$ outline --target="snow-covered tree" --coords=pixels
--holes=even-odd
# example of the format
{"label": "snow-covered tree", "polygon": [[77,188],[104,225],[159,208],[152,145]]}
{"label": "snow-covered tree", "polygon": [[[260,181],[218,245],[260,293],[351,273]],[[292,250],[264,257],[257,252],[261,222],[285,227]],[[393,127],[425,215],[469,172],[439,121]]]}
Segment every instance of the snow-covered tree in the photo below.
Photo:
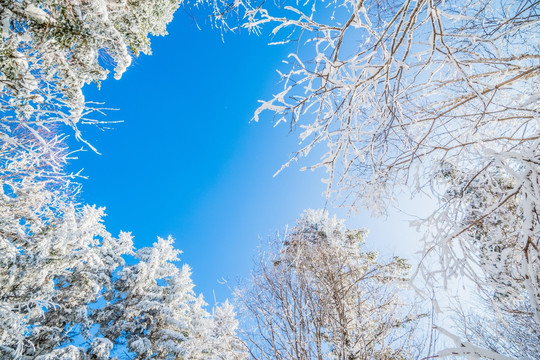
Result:
{"label": "snow-covered tree", "polygon": [[531,311],[529,303],[523,300],[514,302],[515,306],[513,311],[501,311],[493,312],[493,299],[485,296],[474,302],[479,305],[475,310],[469,309],[465,309],[463,306],[457,307],[455,321],[458,326],[461,338],[471,344],[476,344],[484,349],[488,349],[494,352],[511,358],[523,360],[530,359],[537,359],[540,352],[540,328],[530,318]]}
{"label": "snow-covered tree", "polygon": [[239,322],[234,308],[227,300],[214,309],[212,317],[212,331],[210,337],[210,346],[213,354],[212,359],[219,360],[236,360],[248,358],[247,348],[238,336],[238,330]]}
{"label": "snow-covered tree", "polygon": [[[453,213],[458,214],[462,222],[458,224],[463,234],[455,240],[463,251],[447,258],[446,265],[458,271],[483,273],[483,276],[477,276],[476,284],[486,302],[492,304],[499,317],[513,318],[514,324],[524,324],[524,329],[538,329],[540,324],[535,321],[534,299],[540,296],[540,258],[528,257],[531,253],[527,248],[534,245],[534,241],[525,244],[525,248],[521,246],[523,231],[527,220],[523,206],[518,197],[509,197],[497,207],[488,212],[485,209],[497,199],[502,199],[507,193],[517,190],[515,179],[507,175],[503,168],[491,167],[471,181],[463,171],[449,165],[439,174],[447,183],[446,203]],[[450,228],[449,219],[438,218],[439,228]],[[443,246],[448,252],[452,251],[452,244]],[[472,278],[476,274],[469,273],[467,277]],[[465,209],[461,203],[468,203]],[[456,196],[459,200],[455,201]]]}
{"label": "snow-covered tree", "polygon": [[[433,285],[446,284],[454,277],[466,276],[483,291],[512,290],[528,303],[530,319],[540,325],[539,245],[540,172],[539,87],[540,74],[539,11],[537,1],[483,0],[417,1],[314,0],[305,2],[291,1],[278,5],[241,3],[248,8],[246,27],[259,31],[271,26],[276,43],[298,41],[297,51],[289,56],[287,68],[281,71],[285,87],[271,99],[262,103],[254,119],[267,109],[281,121],[289,121],[293,129],[300,129],[301,148],[285,166],[325,147],[324,156],[307,169],[324,168],[327,172],[328,196],[337,191],[336,203],[357,209],[363,206],[378,214],[384,213],[389,205],[396,205],[398,196],[406,189],[413,194],[428,193],[439,202],[432,215],[419,224],[426,229],[424,258],[416,274]],[[451,181],[443,175],[449,168],[460,169],[459,178]]]}
{"label": "snow-covered tree", "polygon": [[[77,189],[66,180],[72,178],[63,171],[70,154],[65,141],[65,125],[71,127],[77,139],[82,140],[79,124],[96,122],[87,116],[92,110],[86,103],[82,90],[83,85],[104,80],[113,66],[117,80],[139,53],[151,53],[149,35],[164,35],[174,12],[183,1],[173,0],[0,0],[0,24],[2,40],[0,50],[0,357],[8,359],[107,359],[114,355],[130,358],[189,359],[237,359],[243,356],[242,347],[235,335],[237,324],[234,312],[228,303],[216,308],[215,315],[208,314],[202,296],[195,296],[188,266],[179,269],[173,264],[179,252],[172,247],[172,240],[158,240],[154,247],[132,252],[133,244],[129,233],[121,233],[116,239],[109,234],[103,224],[104,209],[80,205],[73,196]],[[125,266],[123,257],[134,253],[138,262]]]}
{"label": "snow-covered tree", "polygon": [[410,267],[404,260],[396,257],[386,262],[378,260],[376,253],[363,250],[365,230],[349,230],[344,227],[343,221],[330,217],[324,211],[306,211],[294,227],[281,238],[277,238],[268,252],[262,254],[249,283],[236,292],[245,319],[246,339],[253,359],[405,359],[419,358],[423,349],[415,344],[416,328],[422,315],[406,304],[400,286],[407,281],[407,274]]}
{"label": "snow-covered tree", "polygon": [[10,359],[39,358],[53,357],[66,351],[77,353],[86,351],[74,343],[75,338],[88,339],[93,322],[89,319],[92,304],[96,303],[106,290],[112,288],[112,274],[117,267],[123,265],[122,255],[131,252],[132,243],[129,233],[121,233],[118,238],[113,238],[105,229],[102,222],[103,209],[88,206],[78,209],[62,201],[62,196],[43,188],[43,185],[24,180],[18,185],[2,183],[0,190],[0,353],[2,358]]}
{"label": "snow-covered tree", "polygon": [[166,26],[181,2],[176,0],[156,0],[130,1],[92,0],[88,1],[70,0],[3,0],[0,4],[0,17],[3,41],[0,46],[0,108],[3,122],[22,123],[26,126],[44,126],[52,122],[62,122],[74,128],[76,135],[80,139],[78,124],[90,120],[85,118],[88,111],[82,91],[84,84],[106,80],[110,65],[114,64],[115,78],[120,78],[131,62],[132,58],[140,53],[150,53],[149,35],[166,35]]}
{"label": "snow-covered tree", "polygon": [[192,281],[190,268],[185,264],[180,270],[172,262],[178,260],[179,251],[173,248],[173,239],[160,239],[151,247],[138,250],[136,256],[139,262],[125,267],[120,271],[113,291],[114,297],[110,303],[96,313],[96,320],[102,324],[100,333],[115,344],[124,345],[134,354],[133,358],[172,359],[239,359],[244,355],[235,334],[237,323],[234,313],[227,303],[216,309],[216,314],[213,318],[205,309],[206,304],[201,295],[196,296],[193,290],[194,285]]}
{"label": "snow-covered tree", "polygon": [[57,186],[65,182],[64,166],[70,156],[65,140],[65,124],[73,129],[77,139],[82,140],[79,124],[95,122],[87,116],[92,110],[86,104],[82,90],[83,86],[91,82],[99,82],[107,77],[110,68],[114,66],[115,77],[119,78],[130,64],[132,57],[142,53],[150,53],[149,35],[166,35],[166,26],[180,2],[168,0],[121,1],[98,0],[83,1],[73,0],[1,0],[0,5],[0,27],[2,39],[0,43],[0,178],[4,181],[52,181]]}
{"label": "snow-covered tree", "polygon": [[173,264],[179,252],[172,247],[172,239],[160,239],[152,248],[144,248],[136,252],[137,263],[125,266],[123,256],[131,254],[133,245],[130,234],[123,232],[115,239],[103,226],[104,209],[88,206],[78,207],[69,202],[65,195],[47,189],[48,183],[24,179],[18,183],[2,183],[0,198],[0,357],[8,359],[49,359],[54,358],[107,359],[114,354],[127,352],[127,358],[183,359],[243,359],[243,349],[235,334],[238,324],[234,312],[228,302],[216,308],[213,316],[208,312],[202,296],[195,296],[189,267],[185,264],[180,270]]}

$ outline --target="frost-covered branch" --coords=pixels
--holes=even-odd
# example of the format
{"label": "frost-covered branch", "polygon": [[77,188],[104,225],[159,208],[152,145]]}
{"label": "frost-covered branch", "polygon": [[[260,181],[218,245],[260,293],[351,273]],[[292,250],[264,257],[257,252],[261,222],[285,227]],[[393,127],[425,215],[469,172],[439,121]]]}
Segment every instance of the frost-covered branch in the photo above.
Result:
{"label": "frost-covered branch", "polygon": [[266,252],[262,253],[250,281],[236,292],[238,303],[243,315],[245,339],[253,359],[369,359],[376,358],[407,359],[421,358],[423,350],[418,329],[420,319],[426,315],[406,304],[399,287],[407,282],[407,272],[410,267],[404,260],[396,257],[386,262],[377,259],[378,253],[363,251],[363,245],[367,230],[349,230],[344,227],[343,222],[335,218],[329,218],[325,212],[308,210],[284,236],[273,239]]}
{"label": "frost-covered branch", "polygon": [[283,168],[317,150],[325,150],[321,159],[316,159],[304,169],[326,169],[327,195],[337,203],[355,209],[365,207],[377,214],[384,214],[389,206],[397,205],[397,196],[405,189],[413,194],[428,193],[438,201],[437,209],[426,220],[416,223],[425,229],[423,261],[417,270],[420,280],[435,286],[446,286],[451,278],[466,277],[476,285],[479,291],[493,297],[496,311],[511,312],[520,301],[527,301],[529,310],[516,315],[540,325],[540,282],[539,183],[540,163],[538,148],[540,136],[539,119],[540,45],[538,41],[540,18],[538,1],[497,1],[487,0],[443,1],[422,0],[418,1],[315,0],[306,2],[289,2],[280,8],[269,6],[255,7],[246,17],[246,28],[269,28],[276,38],[275,43],[298,40],[298,51],[289,56],[287,68],[282,72],[283,90],[261,105],[255,116],[256,120],[266,111],[300,131],[301,147]]}

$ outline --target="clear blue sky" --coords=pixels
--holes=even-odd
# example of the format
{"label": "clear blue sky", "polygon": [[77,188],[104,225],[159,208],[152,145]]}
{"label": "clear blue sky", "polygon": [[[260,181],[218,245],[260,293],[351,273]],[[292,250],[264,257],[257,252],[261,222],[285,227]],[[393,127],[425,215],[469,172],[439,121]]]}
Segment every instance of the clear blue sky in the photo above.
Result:
{"label": "clear blue sky", "polygon": [[[176,246],[185,252],[180,259],[192,267],[197,292],[202,292],[209,303],[213,303],[214,293],[219,302],[230,296],[229,290],[217,281],[223,277],[232,281],[248,275],[259,242],[287,224],[292,224],[303,209],[324,207],[322,173],[298,172],[299,166],[293,166],[274,179],[272,175],[298,146],[297,134],[290,134],[287,123],[274,128],[269,115],[259,123],[249,123],[260,99],[267,99],[280,88],[278,75],[274,70],[291,49],[266,45],[270,38],[242,34],[226,34],[224,43],[219,32],[203,25],[200,31],[187,14],[180,9],[168,29],[168,37],[153,38],[153,55],[138,57],[119,82],[111,78],[102,83],[101,91],[90,85],[84,89],[87,100],[105,102],[107,107],[120,109],[109,113],[106,119],[125,121],[104,132],[88,127],[84,135],[103,155],[98,155],[90,151],[79,154],[79,159],[71,164],[71,170],[84,169],[82,201],[107,207],[106,226],[115,236],[119,230],[131,231],[137,248],[151,245],[158,236],[172,235],[176,240]],[[416,237],[400,216],[393,216],[391,222],[375,221],[362,214],[347,221],[351,227],[365,226],[371,229],[368,245],[388,255],[396,253],[412,254],[411,238]]]}

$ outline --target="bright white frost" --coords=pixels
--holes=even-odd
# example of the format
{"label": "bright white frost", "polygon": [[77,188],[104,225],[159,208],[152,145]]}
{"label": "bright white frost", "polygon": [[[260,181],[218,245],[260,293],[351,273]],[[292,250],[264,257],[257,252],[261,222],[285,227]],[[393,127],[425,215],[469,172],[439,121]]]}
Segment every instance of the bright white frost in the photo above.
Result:
{"label": "bright white frost", "polygon": [[58,195],[43,188],[43,184],[34,184],[24,181],[19,184],[2,184],[0,199],[0,352],[3,357],[17,359],[29,356],[53,356],[67,350],[58,347],[78,335],[87,337],[93,323],[89,316],[91,311],[90,306],[100,298],[106,290],[112,287],[112,273],[119,266],[123,265],[122,255],[131,252],[132,243],[129,234],[121,233],[118,238],[111,237],[102,224],[103,209],[86,206],[79,211],[59,199]]}
{"label": "bright white frost", "polygon": [[153,247],[140,249],[134,254],[139,261],[132,265],[125,265],[123,255],[132,253],[133,244],[129,233],[122,233],[115,239],[106,230],[102,221],[103,209],[86,206],[78,210],[67,202],[63,196],[47,190],[43,185],[24,182],[16,184],[3,183],[0,197],[0,357],[14,359],[42,359],[67,357],[85,359],[108,359],[119,352],[124,354],[121,358],[140,358],[239,359],[243,357],[243,348],[236,337],[237,322],[234,311],[228,303],[216,308],[213,316],[205,310],[206,305],[201,296],[195,296],[189,267],[185,264],[180,270],[174,263],[179,252],[172,247],[173,239],[159,239]]}
{"label": "bright white frost", "polygon": [[364,206],[376,213],[384,213],[388,205],[395,205],[397,196],[404,188],[416,193],[430,192],[440,203],[430,218],[420,223],[426,230],[424,255],[438,257],[438,266],[432,267],[433,261],[423,261],[417,272],[432,285],[445,285],[451,278],[464,276],[473,281],[485,295],[492,298],[498,311],[514,311],[517,303],[524,300],[529,310],[514,312],[516,316],[540,326],[540,229],[539,218],[540,200],[539,105],[538,88],[540,69],[538,2],[478,0],[433,2],[429,0],[393,2],[354,0],[289,2],[279,9],[269,6],[254,6],[246,14],[246,27],[259,31],[271,25],[276,43],[298,41],[297,53],[289,55],[287,71],[283,72],[283,90],[261,106],[255,116],[257,120],[262,111],[270,110],[279,120],[290,121],[292,127],[300,129],[301,148],[286,166],[321,145],[327,147],[323,158],[307,168],[323,168],[327,170],[328,194],[337,191],[336,202],[354,208]]}
{"label": "bright white frost", "polygon": [[[133,252],[131,234],[122,232],[116,239],[103,226],[104,209],[80,205],[72,200],[77,188],[69,184],[64,168],[70,154],[65,143],[64,125],[71,127],[80,140],[79,124],[95,122],[87,116],[92,110],[86,104],[82,90],[84,85],[106,79],[110,68],[114,66],[115,78],[119,79],[138,53],[150,53],[149,35],[164,35],[166,25],[181,2],[169,0],[116,1],[112,0],[16,0],[0,2],[0,21],[2,41],[0,45],[0,307],[0,357],[8,359],[131,359],[144,357],[159,359],[238,359],[243,357],[242,347],[235,335],[237,324],[234,312],[228,303],[216,308],[214,316],[209,313],[201,296],[195,296],[189,267],[178,268],[174,263],[179,252],[172,247],[172,239],[160,239],[152,247]],[[135,255],[137,262],[126,267],[123,255]]]}
{"label": "bright white frost", "polygon": [[[179,5],[179,1],[173,0],[119,1],[98,0],[86,1],[71,0],[24,1],[7,1],[2,7],[0,15],[3,27],[2,53],[5,54],[1,64],[2,99],[12,98],[12,106],[26,106],[28,111],[39,118],[23,120],[46,121],[49,115],[55,115],[47,112],[53,103],[46,104],[51,100],[59,107],[64,106],[70,113],[64,121],[76,124],[83,114],[84,104],[84,97],[81,90],[84,84],[104,80],[109,72],[104,64],[114,63],[115,78],[120,78],[131,62],[132,56],[141,53],[150,53],[150,44],[149,35],[166,35],[166,24],[172,20],[172,15]],[[9,109],[10,104],[3,103]]]}
{"label": "bright white frost", "polygon": [[0,63],[0,110],[2,118],[1,136],[8,137],[17,142],[18,138],[11,133],[16,128],[26,128],[34,132],[38,130],[58,134],[57,124],[67,125],[72,128],[77,139],[84,141],[78,125],[97,122],[88,116],[96,109],[86,103],[82,90],[83,86],[92,82],[99,83],[107,78],[109,68],[114,67],[115,78],[119,79],[130,64],[134,55],[151,52],[149,35],[166,35],[166,26],[181,2],[176,0],[117,1],[103,0],[82,1],[78,0],[16,0],[2,2],[0,9],[0,23],[2,27],[0,49],[2,56]]}
{"label": "bright white frost", "polygon": [[421,341],[425,348],[415,342],[421,335],[417,331],[418,321],[423,315],[405,303],[400,287],[407,281],[407,273],[410,267],[404,260],[396,257],[386,262],[377,259],[377,253],[364,251],[363,247],[366,230],[347,230],[342,220],[331,218],[323,211],[307,211],[286,234],[273,240],[267,252],[262,253],[249,283],[236,292],[245,322],[245,337],[253,359],[420,359],[427,350],[430,341]]}
{"label": "bright white frost", "polygon": [[195,359],[225,359],[242,358],[242,348],[235,336],[237,324],[234,313],[227,303],[223,306],[229,316],[220,316],[224,312],[218,307],[216,311],[217,316],[212,317],[204,308],[206,304],[201,296],[195,296],[190,269],[186,264],[180,270],[172,262],[178,260],[179,251],[172,247],[173,240],[158,239],[153,247],[140,249],[135,255],[140,261],[134,265],[124,267],[118,274],[118,279],[115,283],[115,298],[100,311],[97,321],[103,325],[102,332],[104,336],[118,343],[123,344],[139,358],[174,359],[178,358]]}

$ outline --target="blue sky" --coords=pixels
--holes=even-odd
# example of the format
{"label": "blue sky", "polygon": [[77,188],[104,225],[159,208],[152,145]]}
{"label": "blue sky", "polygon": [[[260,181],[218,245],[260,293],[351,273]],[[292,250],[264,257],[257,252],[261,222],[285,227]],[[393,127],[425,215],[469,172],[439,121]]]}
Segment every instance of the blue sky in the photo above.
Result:
{"label": "blue sky", "polygon": [[[224,43],[220,33],[202,24],[200,31],[188,15],[180,9],[168,29],[168,37],[153,38],[153,56],[139,56],[120,81],[109,79],[103,82],[100,91],[94,85],[84,88],[87,100],[104,102],[106,107],[120,109],[108,112],[106,119],[125,121],[103,132],[93,128],[86,128],[85,136],[103,155],[88,151],[78,154],[79,159],[71,164],[71,170],[84,169],[82,201],[107,207],[106,225],[111,233],[117,234],[119,230],[131,231],[137,248],[151,245],[158,236],[172,235],[176,240],[176,246],[185,252],[180,259],[192,267],[197,292],[202,292],[209,303],[230,297],[229,289],[217,282],[224,277],[234,283],[236,278],[248,276],[259,243],[287,224],[292,224],[304,208],[322,208],[326,202],[322,194],[324,187],[320,180],[324,172],[298,172],[299,166],[293,166],[274,178],[274,174],[298,146],[297,134],[290,134],[287,123],[274,127],[269,114],[258,123],[250,122],[259,100],[268,98],[280,89],[279,76],[274,70],[291,50],[286,47],[266,46],[270,38],[246,34],[226,34]],[[398,253],[409,257],[415,248],[414,244],[417,237],[400,215],[393,214],[390,221],[374,220],[362,213],[348,220],[350,227],[367,227],[372,231],[367,244],[387,255]],[[331,213],[346,214],[329,207]]]}

